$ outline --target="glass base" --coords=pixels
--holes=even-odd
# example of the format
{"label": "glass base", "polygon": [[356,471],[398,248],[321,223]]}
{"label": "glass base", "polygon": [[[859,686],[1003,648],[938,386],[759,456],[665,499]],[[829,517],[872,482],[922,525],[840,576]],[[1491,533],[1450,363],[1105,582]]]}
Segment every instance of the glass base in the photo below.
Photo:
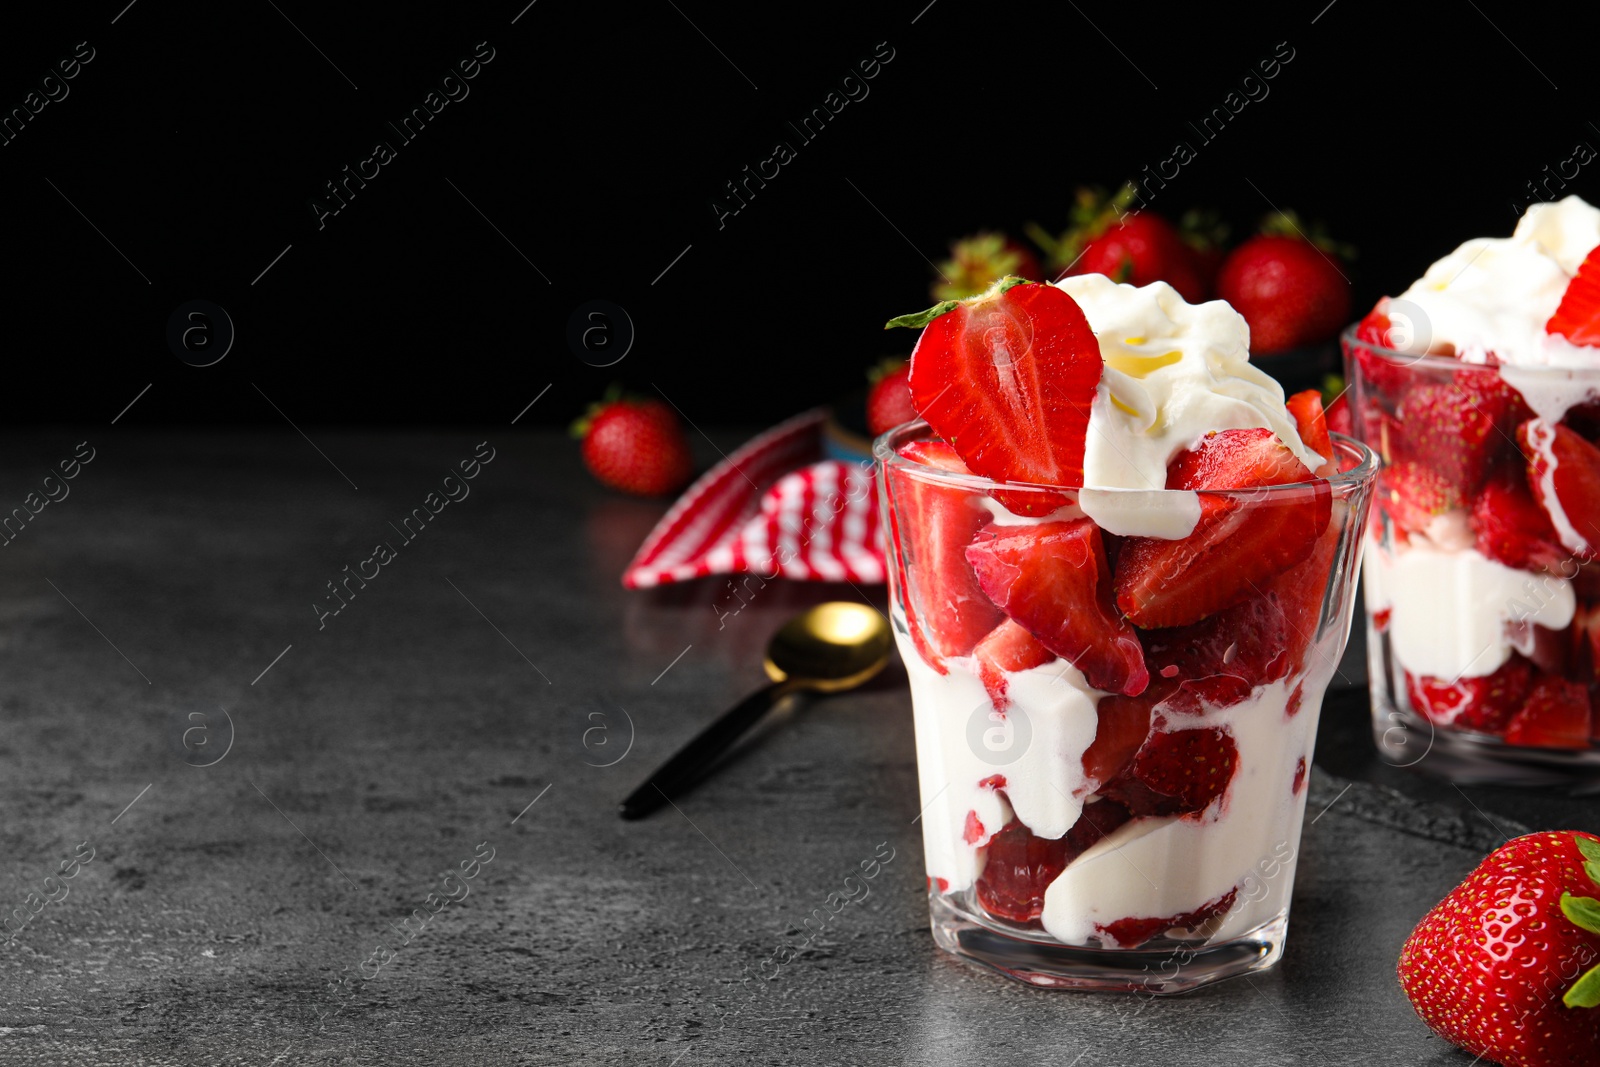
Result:
{"label": "glass base", "polygon": [[1566,750],[1510,745],[1493,736],[1439,726],[1412,712],[1394,707],[1375,686],[1372,698],[1374,739],[1381,759],[1394,766],[1410,767],[1459,784],[1488,784],[1561,789],[1578,795],[1600,793],[1600,752],[1595,749]]}
{"label": "glass base", "polygon": [[955,956],[1030,985],[1044,988],[1165,995],[1182,994],[1225,979],[1271,968],[1282,956],[1287,924],[1287,914],[1223,944],[1158,938],[1135,950],[1076,947],[1023,934],[962,910],[948,894],[930,893],[931,926],[936,945]]}

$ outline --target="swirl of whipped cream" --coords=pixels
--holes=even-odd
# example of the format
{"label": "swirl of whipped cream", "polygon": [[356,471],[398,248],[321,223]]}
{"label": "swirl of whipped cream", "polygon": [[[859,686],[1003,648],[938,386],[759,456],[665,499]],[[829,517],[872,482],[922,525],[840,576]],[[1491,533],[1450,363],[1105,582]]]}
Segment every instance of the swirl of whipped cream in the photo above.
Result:
{"label": "swirl of whipped cream", "polygon": [[1324,460],[1306,447],[1288,410],[1280,383],[1249,362],[1249,328],[1242,316],[1223,300],[1191,305],[1163,281],[1140,287],[1117,283],[1101,274],[1068,277],[1056,283],[1079,304],[1098,339],[1104,366],[1087,430],[1080,508],[1103,528],[1115,534],[1175,538],[1191,534],[1199,516],[1199,499],[1191,492],[1165,492],[1167,466],[1179,452],[1190,448],[1209,430],[1270,428],[1310,470]]}
{"label": "swirl of whipped cream", "polygon": [[1600,211],[1575,195],[1560,201],[1530,205],[1510,238],[1475,238],[1436,262],[1398,298],[1424,317],[1424,323],[1414,325],[1404,350],[1421,353],[1450,346],[1463,361],[1482,364],[1491,352],[1503,366],[1528,368],[1594,369],[1600,366],[1600,349],[1570,344],[1563,336],[1546,334],[1545,325],[1558,307],[1568,283],[1589,252],[1600,245]]}

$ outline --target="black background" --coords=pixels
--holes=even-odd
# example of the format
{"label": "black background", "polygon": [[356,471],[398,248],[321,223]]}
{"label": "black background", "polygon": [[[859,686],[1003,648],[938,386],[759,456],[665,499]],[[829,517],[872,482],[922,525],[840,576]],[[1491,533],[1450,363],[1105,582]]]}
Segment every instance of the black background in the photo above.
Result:
{"label": "black background", "polygon": [[[122,424],[282,422],[264,395],[300,424],[507,423],[551,385],[518,425],[568,421],[612,381],[666,395],[697,423],[767,423],[860,385],[865,367],[913,338],[881,333],[885,317],[925,306],[932,267],[951,238],[983,227],[1062,226],[1075,185],[1118,185],[1186,139],[1199,153],[1152,205],[1162,212],[1214,205],[1243,233],[1272,205],[1292,206],[1358,246],[1357,305],[1400,288],[1465,237],[1509,233],[1529,182],[1600,137],[1587,110],[1592,51],[1562,9],[1488,0],[1423,6],[1323,0],[1266,6],[933,2],[757,7],[686,0],[584,5],[567,0],[384,6],[115,0],[62,6],[0,32],[0,109],[17,107],[38,78],[86,39],[97,55],[0,155],[5,203],[6,421],[109,422],[148,383],[154,384]],[[496,53],[469,87],[321,230],[307,202],[373,145],[482,40]],[[597,297],[626,307],[638,331],[632,352],[608,370],[582,364],[564,339],[573,308]],[[184,365],[165,343],[168,314],[194,297],[226,307],[238,331],[231,354],[207,369]],[[895,56],[812,144],[800,145],[785,124],[811,109],[882,41]],[[1285,41],[1295,56],[1214,142],[1205,145],[1189,128]],[[783,138],[799,156],[720,230],[710,202]],[[1600,197],[1600,161],[1567,190]]]}

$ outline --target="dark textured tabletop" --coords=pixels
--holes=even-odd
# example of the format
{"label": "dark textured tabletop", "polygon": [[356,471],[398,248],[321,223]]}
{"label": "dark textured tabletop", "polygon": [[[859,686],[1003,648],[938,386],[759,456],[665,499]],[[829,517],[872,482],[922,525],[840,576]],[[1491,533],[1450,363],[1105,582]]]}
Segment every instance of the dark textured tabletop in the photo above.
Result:
{"label": "dark textured tabletop", "polygon": [[[681,805],[634,824],[616,818],[615,802],[712,715],[760,683],[761,647],[790,612],[821,598],[884,598],[881,588],[771,586],[719,621],[717,583],[625,593],[617,575],[664,505],[621,498],[592,483],[563,438],[505,427],[420,433],[156,431],[123,426],[10,433],[0,454],[0,512],[19,507],[0,555],[2,914],[18,907],[31,920],[0,948],[0,1064],[988,1064],[1469,1065],[1414,1018],[1392,975],[1408,929],[1497,842],[1526,828],[1600,828],[1594,800],[1443,784],[1372,757],[1363,692],[1353,687],[1326,706],[1285,958],[1275,970],[1174,999],[1040,992],[962,965],[934,949],[928,930],[908,692],[898,666],[865,690],[800,709],[770,727]],[[464,461],[488,452],[494,457],[407,542],[395,528]],[[860,862],[889,854],[864,898],[810,931],[802,925]],[[41,506],[28,495],[85,440],[94,452],[62,497]],[[339,605],[327,587],[348,568],[378,574]],[[366,564],[379,541],[396,546],[386,564]],[[1346,656],[1345,675],[1361,682],[1359,655]]]}

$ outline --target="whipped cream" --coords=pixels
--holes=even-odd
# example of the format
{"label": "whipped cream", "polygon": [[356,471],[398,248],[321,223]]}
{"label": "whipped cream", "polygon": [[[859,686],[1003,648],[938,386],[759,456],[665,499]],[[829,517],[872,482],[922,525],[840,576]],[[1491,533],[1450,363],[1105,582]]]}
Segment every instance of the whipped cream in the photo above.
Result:
{"label": "whipped cream", "polygon": [[[945,660],[949,674],[940,675],[923,660],[901,625],[894,628],[912,692],[927,874],[956,891],[970,888],[977,877],[977,852],[1014,814],[1039,837],[1058,840],[1078,821],[1088,790],[1081,757],[1093,741],[1098,723],[1096,706],[1101,693],[1089,685],[1081,672],[1063,660],[1006,675],[1011,712],[997,714],[970,658]],[[984,832],[977,840],[967,842],[967,813],[973,813]],[[1004,776],[1007,801],[994,787],[979,784],[997,774]]]}
{"label": "whipped cream", "polygon": [[1192,532],[1200,513],[1198,498],[1190,491],[1165,491],[1167,464],[1209,431],[1264,427],[1272,430],[1310,470],[1324,461],[1303,444],[1279,383],[1249,362],[1249,329],[1244,319],[1223,300],[1190,305],[1164,281],[1141,287],[1117,283],[1102,275],[1085,273],[1054,283],[1078,302],[1097,338],[1105,366],[1091,409],[1084,456],[1084,487],[1078,505],[1100,526],[1113,534],[1181,538]]}
{"label": "whipped cream", "polygon": [[[1545,334],[1545,325],[1557,309],[1568,283],[1588,253],[1600,244],[1600,211],[1575,195],[1558,202],[1531,204],[1510,238],[1475,238],[1436,262],[1394,302],[1396,317],[1409,317],[1402,350],[1420,353],[1450,345],[1464,362],[1484,363],[1492,353],[1505,368],[1600,369],[1600,349],[1570,344],[1563,336]],[[1523,390],[1537,410],[1536,398]],[[1506,379],[1521,389],[1510,373]]]}
{"label": "whipped cream", "polygon": [[1367,539],[1363,572],[1366,603],[1369,613],[1390,609],[1387,634],[1395,659],[1413,675],[1450,679],[1490,675],[1507,661],[1518,644],[1517,630],[1529,623],[1557,631],[1571,625],[1577,602],[1570,582],[1557,576],[1512,569],[1468,547],[1445,551],[1413,533],[1409,544],[1392,553]]}

